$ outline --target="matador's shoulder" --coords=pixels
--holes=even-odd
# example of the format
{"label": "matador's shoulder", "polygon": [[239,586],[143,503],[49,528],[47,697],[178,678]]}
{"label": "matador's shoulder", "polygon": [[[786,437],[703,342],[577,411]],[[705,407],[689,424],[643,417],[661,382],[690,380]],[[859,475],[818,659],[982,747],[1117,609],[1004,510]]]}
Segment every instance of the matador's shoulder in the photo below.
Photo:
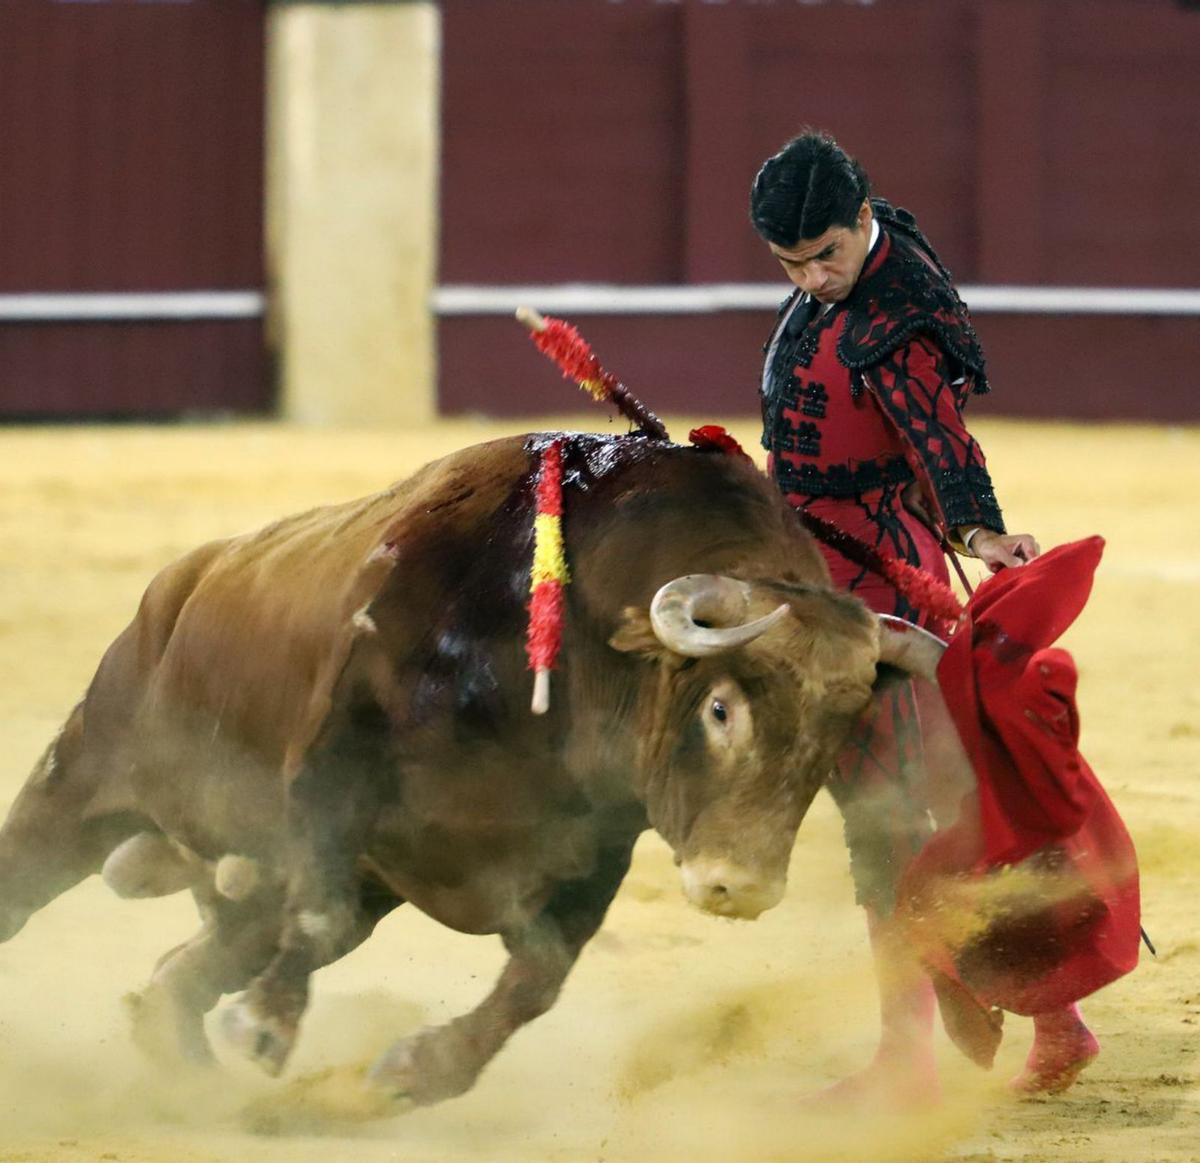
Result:
{"label": "matador's shoulder", "polygon": [[971,376],[976,394],[988,391],[984,354],[966,307],[954,287],[951,276],[917,226],[913,215],[880,199],[872,199],[873,212],[888,236],[890,249],[877,269],[860,279],[849,299],[846,325],[837,346],[842,364],[857,371],[874,365],[920,334],[928,334]]}

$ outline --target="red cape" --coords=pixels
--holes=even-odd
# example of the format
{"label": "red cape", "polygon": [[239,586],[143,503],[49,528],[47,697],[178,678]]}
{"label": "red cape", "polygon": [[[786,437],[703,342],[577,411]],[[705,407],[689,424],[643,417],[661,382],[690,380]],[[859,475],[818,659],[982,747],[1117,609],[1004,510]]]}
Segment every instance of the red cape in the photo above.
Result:
{"label": "red cape", "polygon": [[1079,719],[1075,701],[1077,674],[1071,655],[1052,646],[1085,606],[1104,545],[1095,537],[1053,549],[1024,567],[1005,570],[979,585],[938,667],[938,684],[975,774],[976,789],[965,797],[958,822],[935,835],[906,871],[898,906],[928,964],[965,985],[981,1002],[1019,1013],[1037,1013],[1075,1001],[1130,971],[1138,960],[1140,905],[1135,850],[1119,816],[1078,748]]}

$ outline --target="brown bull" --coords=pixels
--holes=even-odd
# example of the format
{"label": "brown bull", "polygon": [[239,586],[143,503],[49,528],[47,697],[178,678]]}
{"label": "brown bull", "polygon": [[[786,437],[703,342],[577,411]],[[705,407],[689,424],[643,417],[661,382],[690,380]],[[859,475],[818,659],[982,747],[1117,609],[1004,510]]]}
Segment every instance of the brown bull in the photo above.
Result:
{"label": "brown bull", "polygon": [[514,1030],[547,1009],[621,884],[637,834],[653,825],[676,852],[688,898],[717,915],[752,917],[780,900],[797,827],[856,718],[869,702],[880,658],[911,667],[924,643],[881,623],[853,598],[831,591],[823,560],[771,483],[743,459],[636,438],[571,437],[567,444],[565,526],[571,572],[563,647],[550,713],[532,716],[523,643],[532,537],[534,454],[544,437],[506,439],[453,454],[378,496],[286,519],[253,534],[207,545],[169,566],[153,580],[133,621],[106,653],[89,690],[28,780],[0,833],[0,941],[12,937],[34,911],[93,871],[126,896],[194,890],[204,922],[198,935],[162,959],[138,1007],[136,1034],[158,1051],[207,1060],[203,1016],[224,993],[247,990],[225,1017],[233,1041],[272,1073],[283,1068],[306,1005],[309,975],[364,940],[380,917],[405,900],[461,932],[500,934],[511,956],[491,994],[470,1014],[396,1044],[373,1069],[375,1084],[423,1103],[463,1092]]}

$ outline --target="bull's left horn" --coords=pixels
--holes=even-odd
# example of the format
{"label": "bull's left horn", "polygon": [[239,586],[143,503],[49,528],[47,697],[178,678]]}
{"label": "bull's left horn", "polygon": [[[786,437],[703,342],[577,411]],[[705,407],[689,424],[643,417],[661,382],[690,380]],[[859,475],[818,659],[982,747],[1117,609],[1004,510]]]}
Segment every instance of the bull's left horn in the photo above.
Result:
{"label": "bull's left horn", "polygon": [[898,617],[880,614],[880,661],[935,683],[937,667],[947,645],[943,640],[921,627]]}
{"label": "bull's left horn", "polygon": [[761,636],[789,613],[790,606],[784,603],[768,614],[749,622],[745,621],[753,589],[745,582],[720,575],[687,575],[668,582],[657,591],[650,605],[650,618],[655,635],[663,645],[680,654],[691,657],[705,657],[738,648]]}

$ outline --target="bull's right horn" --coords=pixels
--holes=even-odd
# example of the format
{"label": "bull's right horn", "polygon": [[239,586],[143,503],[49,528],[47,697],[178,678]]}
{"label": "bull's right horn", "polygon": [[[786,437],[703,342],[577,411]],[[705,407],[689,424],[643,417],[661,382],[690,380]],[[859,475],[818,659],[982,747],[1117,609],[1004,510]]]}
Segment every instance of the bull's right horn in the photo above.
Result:
{"label": "bull's right horn", "polygon": [[655,635],[663,645],[680,654],[690,657],[705,657],[738,648],[758,638],[788,614],[790,606],[784,603],[768,614],[749,622],[745,621],[753,589],[745,582],[720,575],[687,575],[668,582],[657,591],[650,605],[650,618]]}
{"label": "bull's right horn", "polygon": [[947,644],[940,638],[919,626],[898,617],[880,614],[880,661],[896,667],[918,677],[936,683],[936,671]]}

